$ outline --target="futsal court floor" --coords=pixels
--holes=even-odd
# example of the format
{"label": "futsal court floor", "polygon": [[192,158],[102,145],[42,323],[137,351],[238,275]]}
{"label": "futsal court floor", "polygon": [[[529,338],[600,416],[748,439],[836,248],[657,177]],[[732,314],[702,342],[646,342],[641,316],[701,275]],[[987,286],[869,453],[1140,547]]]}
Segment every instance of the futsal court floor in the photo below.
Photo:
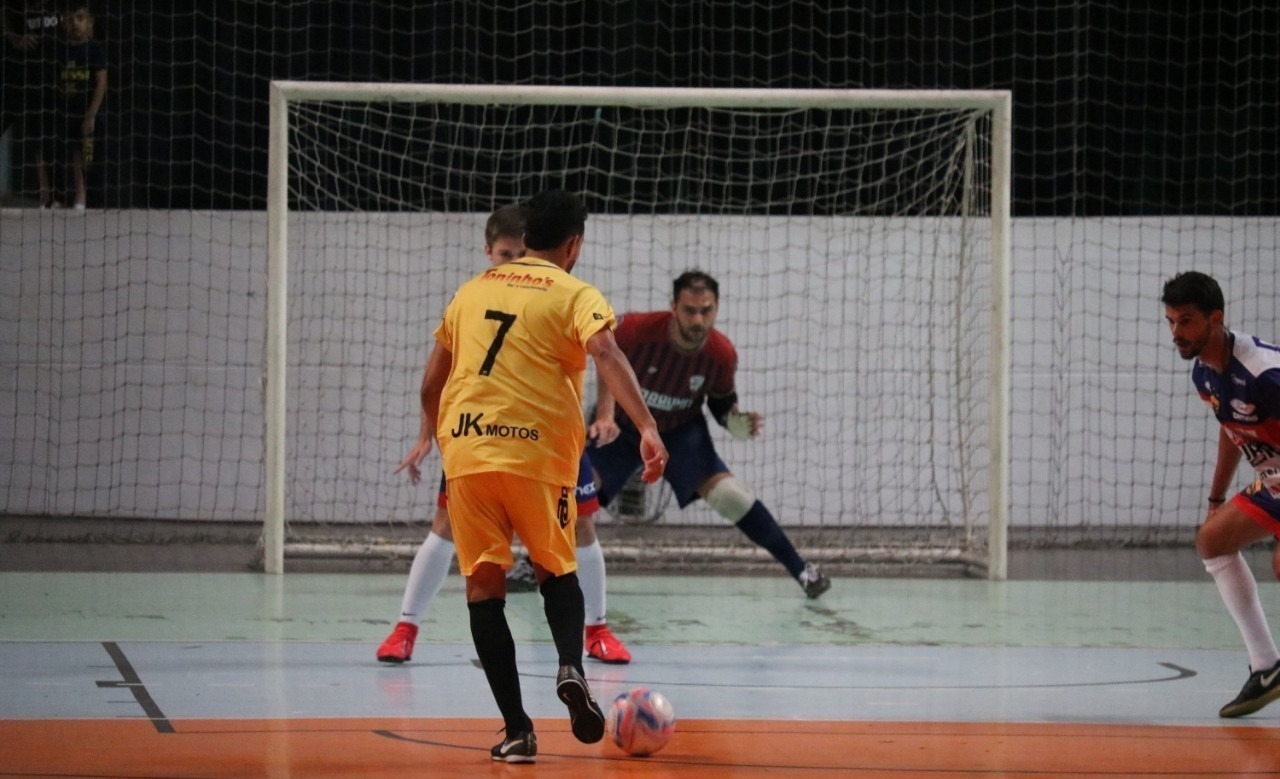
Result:
{"label": "futsal court floor", "polygon": [[[518,646],[524,697],[539,737],[538,763],[513,767],[488,760],[501,724],[470,642],[460,579],[451,577],[433,608],[411,662],[401,666],[378,664],[373,655],[398,610],[403,572],[262,574],[11,570],[0,571],[0,777],[232,779],[242,777],[838,777],[952,779],[967,777],[1280,777],[1280,703],[1240,721],[1220,721],[1216,712],[1244,683],[1247,660],[1232,624],[1209,581],[1109,581],[838,578],[826,596],[811,602],[780,572],[741,577],[610,575],[610,623],[636,656],[629,666],[586,663],[587,677],[602,705],[631,686],[650,685],[671,699],[679,719],[674,740],[648,759],[628,757],[610,743],[578,744],[553,690],[556,663],[537,594],[511,594],[506,608]],[[1280,587],[1255,563],[1266,609],[1280,620]]]}

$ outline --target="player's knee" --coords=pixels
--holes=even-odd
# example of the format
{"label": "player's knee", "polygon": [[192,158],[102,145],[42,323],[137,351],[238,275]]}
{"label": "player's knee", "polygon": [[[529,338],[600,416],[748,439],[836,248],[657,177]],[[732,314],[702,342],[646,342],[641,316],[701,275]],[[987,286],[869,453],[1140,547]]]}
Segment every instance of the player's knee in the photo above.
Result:
{"label": "player's knee", "polygon": [[723,517],[735,523],[748,513],[757,500],[755,494],[735,477],[731,475],[716,482],[706,494],[704,500],[707,505]]}
{"label": "player's knee", "polygon": [[1207,524],[1203,524],[1196,530],[1195,543],[1196,550],[1201,560],[1209,560],[1229,553],[1222,549],[1214,528]]}

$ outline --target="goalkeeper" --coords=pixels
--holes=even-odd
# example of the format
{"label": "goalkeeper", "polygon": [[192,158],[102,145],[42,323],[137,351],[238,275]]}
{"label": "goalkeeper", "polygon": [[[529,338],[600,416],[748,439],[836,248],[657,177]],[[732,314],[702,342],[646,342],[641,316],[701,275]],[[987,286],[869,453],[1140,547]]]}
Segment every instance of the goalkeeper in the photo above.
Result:
{"label": "goalkeeper", "polygon": [[[615,337],[632,366],[671,459],[664,474],[681,508],[700,498],[781,563],[810,598],[817,598],[831,586],[828,578],[802,558],[768,509],[731,473],[714,448],[702,409],[704,401],[716,420],[738,438],[752,438],[760,433],[764,418],[758,413],[738,411],[735,388],[736,352],[728,337],[713,328],[718,310],[718,282],[708,274],[697,270],[685,272],[674,280],[671,311],[629,313],[620,318]],[[638,431],[625,414],[619,414],[608,388],[600,381],[595,419],[587,435],[597,443],[590,457],[599,479],[599,497],[606,506],[632,473],[641,465]]]}

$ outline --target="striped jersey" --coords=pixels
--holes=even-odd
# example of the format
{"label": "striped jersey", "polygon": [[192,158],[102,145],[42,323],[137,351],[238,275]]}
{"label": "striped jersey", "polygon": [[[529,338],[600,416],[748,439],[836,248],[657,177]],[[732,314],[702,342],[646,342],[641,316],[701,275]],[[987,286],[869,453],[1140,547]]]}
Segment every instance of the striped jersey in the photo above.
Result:
{"label": "striped jersey", "polygon": [[[702,407],[706,397],[722,397],[734,392],[737,354],[729,339],[718,330],[712,329],[701,348],[691,353],[680,350],[673,341],[674,314],[671,310],[647,313],[628,313],[619,319],[615,337],[620,348],[626,355],[637,377],[643,397],[661,432],[666,432],[702,416]],[[618,422],[634,430],[634,424],[619,407]]]}
{"label": "striped jersey", "polygon": [[575,484],[585,437],[582,407],[582,387],[587,359],[586,342],[596,333],[615,324],[614,313],[600,292],[549,262],[531,257],[487,269],[458,289],[434,335],[439,343],[452,353],[451,369],[441,397],[437,433],[445,471],[451,478],[488,471],[506,471],[549,483]]}

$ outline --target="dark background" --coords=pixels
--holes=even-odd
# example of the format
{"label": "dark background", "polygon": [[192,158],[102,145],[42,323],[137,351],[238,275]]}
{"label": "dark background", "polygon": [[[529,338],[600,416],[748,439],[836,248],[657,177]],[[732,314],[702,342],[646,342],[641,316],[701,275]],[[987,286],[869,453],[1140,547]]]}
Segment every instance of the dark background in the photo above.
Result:
{"label": "dark background", "polygon": [[1158,3],[1011,3],[817,2],[576,1],[509,4],[482,0],[406,3],[222,0],[174,10],[169,2],[97,3],[98,33],[110,50],[110,77],[103,159],[92,205],[159,208],[264,208],[268,85],[270,79],[723,87],[848,88],[993,88],[1014,90],[1014,213],[1021,216],[1177,214],[1274,215],[1280,212],[1277,157],[1280,145],[1280,12],[1274,3],[1209,4],[1191,11]]}

